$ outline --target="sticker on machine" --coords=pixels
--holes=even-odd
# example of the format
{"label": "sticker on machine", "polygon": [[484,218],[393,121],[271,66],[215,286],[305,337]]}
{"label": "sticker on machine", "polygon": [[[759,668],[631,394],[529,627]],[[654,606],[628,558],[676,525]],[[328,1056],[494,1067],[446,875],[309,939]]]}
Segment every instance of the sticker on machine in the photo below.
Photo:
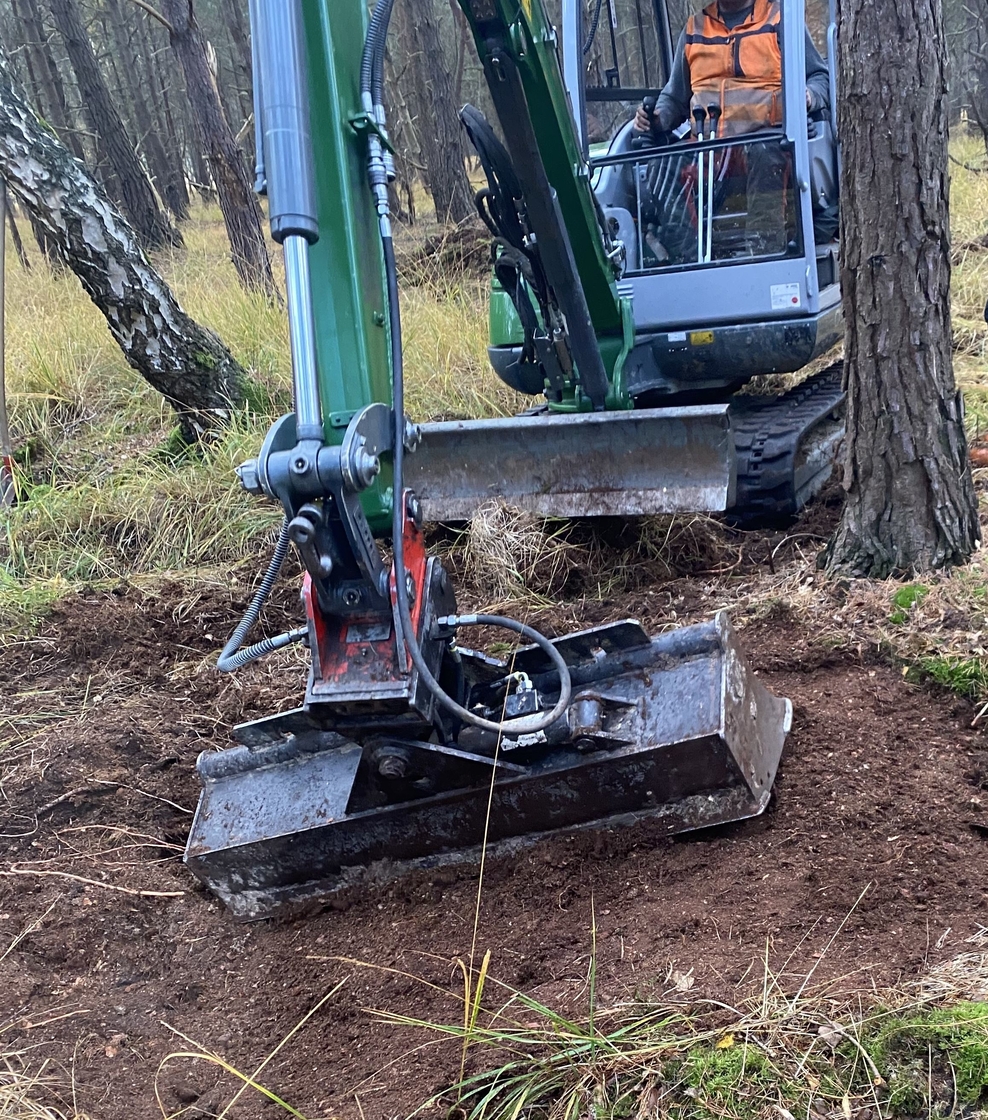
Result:
{"label": "sticker on machine", "polygon": [[798,283],[786,284],[772,285],[770,290],[772,310],[776,311],[801,307],[801,289]]}

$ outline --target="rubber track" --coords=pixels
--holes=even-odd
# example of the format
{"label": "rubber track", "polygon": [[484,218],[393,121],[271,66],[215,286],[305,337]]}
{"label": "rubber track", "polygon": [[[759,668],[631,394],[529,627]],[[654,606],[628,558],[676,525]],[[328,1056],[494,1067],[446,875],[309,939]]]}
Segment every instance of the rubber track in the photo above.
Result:
{"label": "rubber track", "polygon": [[813,430],[844,407],[846,396],[842,387],[842,364],[837,362],[779,397],[739,396],[731,401],[730,412],[737,456],[737,497],[730,519],[747,527],[783,522],[793,517],[807,500],[807,494],[795,492],[795,469],[799,449]]}

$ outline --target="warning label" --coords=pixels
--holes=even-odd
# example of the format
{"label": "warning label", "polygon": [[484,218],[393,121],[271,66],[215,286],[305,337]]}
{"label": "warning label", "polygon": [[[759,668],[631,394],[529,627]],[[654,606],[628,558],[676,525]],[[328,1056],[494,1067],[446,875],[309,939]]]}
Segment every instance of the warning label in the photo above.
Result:
{"label": "warning label", "polygon": [[772,310],[783,310],[801,307],[801,289],[798,283],[789,284],[772,285],[770,290]]}

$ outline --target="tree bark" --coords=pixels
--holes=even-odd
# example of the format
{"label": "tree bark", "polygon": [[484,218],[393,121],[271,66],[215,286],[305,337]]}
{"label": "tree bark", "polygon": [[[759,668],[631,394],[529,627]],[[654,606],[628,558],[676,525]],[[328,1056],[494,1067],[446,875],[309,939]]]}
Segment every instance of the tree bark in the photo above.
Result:
{"label": "tree bark", "polygon": [[188,316],[146,257],[136,236],[92,177],[56,138],[44,128],[14,88],[6,58],[0,56],[0,172],[12,192],[54,243],[102,314],[130,365],[170,402],[178,417],[183,434],[190,442],[214,434],[244,402],[245,373],[219,339]]}
{"label": "tree bark", "polygon": [[162,0],[161,9],[171,25],[170,40],[182,67],[197,134],[202,151],[206,154],[230,242],[234,266],[244,288],[264,291],[274,299],[277,295],[263,231],[262,214],[251,184],[243,158],[223,112],[217,88],[208,64],[204,39],[196,21],[191,0]]}
{"label": "tree bark", "polygon": [[841,99],[839,108],[843,155],[841,208],[842,281],[847,320],[845,355],[848,396],[848,431],[843,481],[847,497],[841,522],[828,554],[830,571],[880,578],[961,564],[971,557],[980,533],[963,424],[962,400],[955,387],[951,358],[946,59],[941,0],[842,0],[840,36]]}
{"label": "tree bark", "polygon": [[13,212],[13,207],[8,204],[6,208],[7,222],[13,244],[21,267],[26,271],[31,271],[30,262],[25,250]]}
{"label": "tree bark", "polygon": [[76,4],[75,0],[49,0],[52,14],[69,56],[79,87],[83,109],[95,138],[99,158],[113,174],[114,189],[128,218],[148,249],[182,245],[182,239],[159,206],[150,182],[139,161],[119,113],[106,86]]}
{"label": "tree bark", "polygon": [[[142,55],[147,65],[147,73],[152,89],[152,103],[159,134],[166,149],[169,167],[174,169],[174,175],[166,190],[174,195],[174,207],[170,198],[166,199],[170,208],[177,216],[181,213],[188,215],[191,201],[188,188],[183,140],[176,126],[172,110],[169,85],[165,80],[158,61],[158,50],[149,26],[150,20],[146,15],[138,19]],[[162,50],[170,52],[170,48],[162,46]]]}
{"label": "tree bark", "polygon": [[417,0],[405,23],[410,32],[419,137],[427,170],[427,184],[434,203],[437,220],[441,222],[460,222],[476,213],[464,165],[464,152],[454,96],[453,81],[443,56],[442,43],[434,0]]}
{"label": "tree bark", "polygon": [[246,122],[253,112],[252,91],[252,61],[250,44],[247,31],[244,24],[242,8],[239,0],[220,0],[224,22],[230,41],[230,58],[235,87],[239,98],[242,118]]}

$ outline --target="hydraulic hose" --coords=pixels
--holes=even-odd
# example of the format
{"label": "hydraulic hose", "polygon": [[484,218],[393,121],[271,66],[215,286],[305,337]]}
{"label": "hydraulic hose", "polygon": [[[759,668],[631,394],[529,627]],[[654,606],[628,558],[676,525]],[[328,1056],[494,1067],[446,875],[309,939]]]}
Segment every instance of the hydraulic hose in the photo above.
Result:
{"label": "hydraulic hose", "polygon": [[217,661],[217,667],[221,672],[229,673],[275,650],[301,640],[308,634],[306,629],[293,630],[275,637],[266,639],[245,648],[241,648],[248,634],[255,624],[274,584],[289,549],[289,520],[286,516],[283,523],[273,557],[261,582],[243,617],[224,647]]}
{"label": "hydraulic hose", "polygon": [[399,619],[404,643],[421,678],[438,703],[465,722],[497,734],[534,734],[547,729],[565,714],[571,698],[572,688],[569,670],[560,652],[546,637],[522,623],[502,616],[488,615],[451,616],[441,621],[448,625],[490,625],[509,629],[539,646],[560,674],[560,697],[550,712],[508,721],[489,720],[464,707],[446,693],[431,671],[423,656],[416,637],[409,604],[403,548],[403,466],[404,444],[403,368],[396,262],[389,222],[386,230],[382,221],[382,238],[387,279],[393,370],[393,405],[395,421],[395,443],[393,457],[394,510],[393,515],[393,556],[396,574],[395,585]]}
{"label": "hydraulic hose", "polygon": [[596,37],[603,3],[603,0],[597,0],[588,35],[582,49],[582,54],[587,55],[591,50]]}
{"label": "hydraulic hose", "polygon": [[394,0],[377,0],[368,25],[361,61],[360,74],[360,85],[361,93],[369,93],[374,103],[379,105],[383,92],[383,71],[385,43]]}
{"label": "hydraulic hose", "polygon": [[[534,734],[545,730],[565,715],[572,693],[570,673],[563,657],[549,639],[524,624],[501,616],[487,615],[454,616],[443,620],[446,625],[491,625],[509,629],[539,646],[560,674],[560,696],[550,712],[508,721],[488,720],[460,704],[443,689],[425,660],[418,642],[409,602],[403,546],[403,465],[405,430],[403,391],[403,360],[397,271],[387,191],[379,147],[372,139],[368,161],[369,178],[377,207],[386,275],[392,363],[394,436],[393,463],[393,512],[392,537],[397,609],[396,627],[421,679],[439,704],[463,721],[496,734]],[[361,96],[363,103],[381,104],[382,88],[375,97],[374,82],[383,79],[384,53],[393,0],[378,0],[370,20],[361,63]]]}

